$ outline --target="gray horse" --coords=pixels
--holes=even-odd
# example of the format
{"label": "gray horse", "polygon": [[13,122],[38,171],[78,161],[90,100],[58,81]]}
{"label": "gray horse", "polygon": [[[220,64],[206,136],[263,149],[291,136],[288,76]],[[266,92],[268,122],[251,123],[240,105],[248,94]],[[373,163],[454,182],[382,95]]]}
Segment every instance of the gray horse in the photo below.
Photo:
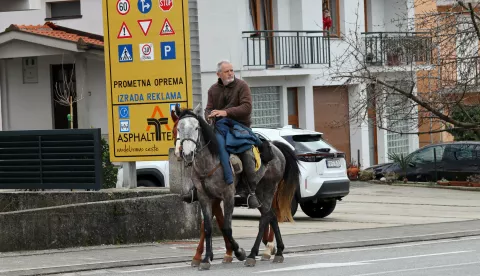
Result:
{"label": "gray horse", "polygon": [[[224,224],[222,232],[230,242],[237,260],[244,261],[246,257],[246,253],[237,243],[232,235],[232,218],[234,206],[234,198],[237,184],[246,176],[242,173],[234,176],[234,185],[226,185],[218,156],[218,144],[212,127],[203,119],[199,105],[194,111],[188,110],[182,110],[177,106],[175,111],[178,118],[174,128],[175,144],[175,153],[178,159],[182,158],[186,166],[193,166],[192,175],[192,180],[197,190],[199,201],[204,219],[206,248],[205,256],[200,265],[201,270],[210,268],[210,261],[213,261],[212,242],[212,200],[217,199],[224,201]],[[256,188],[256,196],[262,202],[262,206],[258,208],[261,214],[258,234],[252,250],[245,262],[245,266],[254,266],[256,262],[255,258],[258,254],[261,240],[266,227],[270,224],[274,232],[277,243],[277,250],[273,263],[280,263],[284,261],[283,254],[284,246],[279,227],[278,222],[292,222],[293,218],[291,214],[291,202],[299,182],[300,171],[297,158],[292,149],[282,142],[275,141],[270,145],[274,157],[266,165],[262,163],[264,173]]]}

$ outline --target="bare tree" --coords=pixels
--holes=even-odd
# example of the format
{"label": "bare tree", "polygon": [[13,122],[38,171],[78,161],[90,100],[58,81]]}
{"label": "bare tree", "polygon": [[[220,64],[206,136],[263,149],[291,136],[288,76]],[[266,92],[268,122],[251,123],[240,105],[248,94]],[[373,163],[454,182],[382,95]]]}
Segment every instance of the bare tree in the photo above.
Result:
{"label": "bare tree", "polygon": [[[357,100],[350,108],[349,117],[344,121],[355,124],[368,123],[392,133],[403,135],[415,135],[448,132],[459,137],[480,140],[480,58],[479,54],[480,22],[480,5],[455,1],[450,8],[438,9],[434,0],[413,1],[415,6],[407,6],[409,1],[403,1],[405,6],[395,12],[397,18],[392,19],[390,27],[394,26],[399,30],[394,32],[361,33],[359,21],[354,19],[346,23],[354,26],[349,31],[341,36],[347,46],[344,52],[334,58],[329,74],[332,79],[347,84],[358,84],[361,88],[355,96]],[[414,16],[410,11],[415,8],[417,12]],[[358,9],[362,14],[364,9]]]}
{"label": "bare tree", "polygon": [[83,98],[83,93],[77,93],[76,81],[74,81],[76,78],[76,64],[74,60],[73,65],[73,69],[69,72],[63,68],[63,56],[62,59],[62,71],[61,69],[62,77],[62,83],[56,83],[54,88],[55,94],[55,98],[54,96],[55,101],[61,105],[66,106],[70,108],[70,128],[73,129],[74,121],[74,114],[73,109],[74,103],[81,101]]}

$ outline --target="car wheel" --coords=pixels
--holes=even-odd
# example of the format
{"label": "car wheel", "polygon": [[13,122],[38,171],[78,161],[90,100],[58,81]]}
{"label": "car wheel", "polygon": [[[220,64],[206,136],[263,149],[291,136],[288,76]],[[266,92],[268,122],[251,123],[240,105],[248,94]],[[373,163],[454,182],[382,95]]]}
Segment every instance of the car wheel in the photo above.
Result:
{"label": "car wheel", "polygon": [[302,211],[307,215],[312,218],[324,218],[331,214],[334,210],[336,206],[336,200],[334,199],[335,200],[325,201],[315,203],[311,201],[304,203],[300,204]]}
{"label": "car wheel", "polygon": [[148,179],[140,179],[138,180],[137,181],[137,186],[140,187],[162,187],[153,181]]}
{"label": "car wheel", "polygon": [[295,196],[292,199],[291,207],[291,211],[292,217],[295,215],[298,209],[298,202]]}

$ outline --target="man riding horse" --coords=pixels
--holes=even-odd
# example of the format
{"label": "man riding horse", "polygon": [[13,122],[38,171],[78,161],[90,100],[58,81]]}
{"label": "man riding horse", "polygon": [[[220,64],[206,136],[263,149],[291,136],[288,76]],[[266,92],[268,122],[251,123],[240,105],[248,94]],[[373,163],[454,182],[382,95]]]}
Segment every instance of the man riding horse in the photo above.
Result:
{"label": "man riding horse", "polygon": [[[258,167],[253,150],[252,146],[256,146],[261,148],[262,161],[265,163],[269,161],[270,149],[268,143],[263,143],[251,130],[252,99],[250,89],[248,85],[245,81],[235,78],[233,67],[229,61],[224,60],[217,63],[217,71],[218,81],[209,88],[208,93],[208,100],[205,112],[205,118],[214,123],[215,133],[219,147],[219,157],[224,173],[224,180],[229,185],[234,184],[232,167],[230,163],[230,153],[238,155],[242,163],[244,173],[246,177],[248,187],[239,187],[248,189],[248,193],[241,196],[247,197],[247,203],[250,208],[254,209],[262,206],[255,194],[257,184],[265,173],[265,166]],[[191,203],[197,200],[196,190],[194,186],[191,192],[182,197],[185,202]],[[243,143],[236,148],[231,143],[232,131],[241,135],[240,139]],[[239,138],[238,134],[234,139]]]}

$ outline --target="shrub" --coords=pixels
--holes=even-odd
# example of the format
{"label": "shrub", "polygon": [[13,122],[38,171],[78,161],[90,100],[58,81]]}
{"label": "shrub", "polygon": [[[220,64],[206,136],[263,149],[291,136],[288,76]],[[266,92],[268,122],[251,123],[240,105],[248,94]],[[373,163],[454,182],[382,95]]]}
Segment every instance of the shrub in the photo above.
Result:
{"label": "shrub", "polygon": [[110,160],[109,145],[107,141],[103,138],[102,139],[102,158],[103,178],[103,182],[102,189],[116,188],[117,176],[118,168],[116,168]]}
{"label": "shrub", "polygon": [[366,181],[373,180],[375,176],[373,171],[367,170],[369,171],[363,170],[365,171],[361,171],[359,175],[359,180],[364,181]]}

